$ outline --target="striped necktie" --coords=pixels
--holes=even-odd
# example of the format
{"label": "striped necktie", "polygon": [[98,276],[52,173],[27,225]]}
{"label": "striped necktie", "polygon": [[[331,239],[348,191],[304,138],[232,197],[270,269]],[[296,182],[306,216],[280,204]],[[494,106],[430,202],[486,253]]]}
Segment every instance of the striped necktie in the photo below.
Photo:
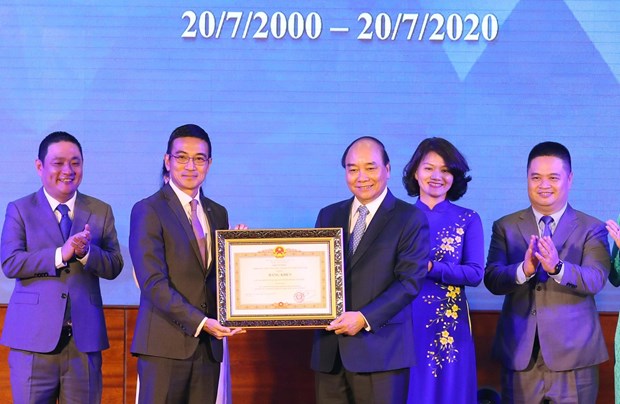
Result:
{"label": "striped necktie", "polygon": [[357,248],[366,229],[366,218],[369,211],[367,207],[361,204],[358,209],[358,217],[353,229],[351,236],[350,243],[350,255],[352,256]]}

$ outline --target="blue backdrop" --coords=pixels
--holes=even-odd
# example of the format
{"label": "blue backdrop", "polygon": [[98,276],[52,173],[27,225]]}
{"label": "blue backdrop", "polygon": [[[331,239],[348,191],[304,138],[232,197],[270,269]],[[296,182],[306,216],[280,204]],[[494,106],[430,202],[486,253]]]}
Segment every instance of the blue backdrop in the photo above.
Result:
{"label": "blue backdrop", "polygon": [[[384,141],[392,161],[391,190],[398,196],[408,199],[400,181],[402,169],[421,139],[439,135],[452,141],[468,157],[473,177],[468,194],[458,203],[476,209],[483,219],[487,247],[493,219],[528,205],[526,189],[526,156],[533,144],[550,139],[567,144],[573,155],[574,180],[570,200],[573,206],[604,220],[617,217],[620,207],[620,2],[613,0],[439,0],[379,2],[362,0],[305,2],[233,0],[225,1],[4,1],[0,8],[0,128],[4,146],[0,151],[1,181],[0,207],[41,187],[34,166],[39,141],[51,131],[64,130],[76,135],[84,147],[85,176],[80,190],[112,204],[127,266],[117,281],[102,281],[105,304],[138,304],[127,247],[130,209],[136,201],[153,193],[160,184],[159,173],[168,135],[177,125],[197,122],[212,135],[213,165],[203,189],[207,195],[228,207],[232,224],[243,222],[253,228],[312,227],[320,207],[349,196],[339,159],[344,149],[356,136],[373,135]],[[502,300],[480,287],[469,290],[472,309],[498,309]],[[597,297],[600,310],[618,310],[620,291],[609,286]],[[0,302],[7,302],[14,282],[1,277]]]}

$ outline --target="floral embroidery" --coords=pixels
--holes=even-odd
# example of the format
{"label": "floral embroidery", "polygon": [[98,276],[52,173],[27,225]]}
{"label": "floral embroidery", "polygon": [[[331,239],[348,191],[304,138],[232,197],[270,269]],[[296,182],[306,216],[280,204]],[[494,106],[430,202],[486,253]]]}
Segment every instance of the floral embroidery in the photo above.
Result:
{"label": "floral embroidery", "polygon": [[[441,290],[446,292],[442,295],[426,295],[422,297],[425,303],[438,305],[435,310],[435,316],[426,325],[427,330],[436,325],[439,329],[431,342],[427,351],[428,364],[434,377],[438,377],[438,372],[447,364],[457,361],[459,352],[455,345],[454,334],[459,322],[460,306],[463,302],[462,287],[435,283]],[[455,225],[444,228],[437,234],[437,243],[433,250],[435,261],[442,261],[447,256],[451,257],[450,261],[459,262],[464,232],[464,226],[467,218],[462,215]],[[471,213],[467,213],[467,217],[471,217]]]}
{"label": "floral embroidery", "polygon": [[429,328],[434,325],[439,325],[440,331],[436,333],[434,338],[427,352],[427,358],[430,360],[428,364],[431,368],[433,376],[437,377],[438,371],[442,369],[445,363],[451,363],[457,360],[458,349],[454,345],[454,338],[452,334],[456,329],[458,323],[460,307],[457,305],[462,299],[461,288],[457,286],[437,284],[441,289],[446,291],[445,296],[436,296],[432,295],[424,296],[423,301],[429,304],[440,303],[435,311],[436,317],[430,320],[426,327]]}
{"label": "floral embroidery", "polygon": [[453,337],[451,336],[450,335],[448,331],[442,331],[440,341],[442,346],[443,345],[451,345],[454,341]]}

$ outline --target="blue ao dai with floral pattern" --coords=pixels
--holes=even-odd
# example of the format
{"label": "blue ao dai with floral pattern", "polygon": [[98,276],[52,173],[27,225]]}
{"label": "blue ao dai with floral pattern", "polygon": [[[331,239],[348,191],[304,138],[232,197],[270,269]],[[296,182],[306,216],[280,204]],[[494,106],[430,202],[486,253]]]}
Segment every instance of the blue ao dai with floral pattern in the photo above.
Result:
{"label": "blue ao dai with floral pattern", "polygon": [[415,205],[426,214],[430,226],[432,270],[428,274],[419,295],[413,302],[414,342],[417,365],[411,369],[408,403],[451,403],[477,403],[477,387],[475,354],[468,305],[465,292],[465,286],[476,286],[481,282],[484,272],[484,245],[482,225],[479,215],[472,210],[455,205],[446,200],[436,205],[432,210],[419,199]]}

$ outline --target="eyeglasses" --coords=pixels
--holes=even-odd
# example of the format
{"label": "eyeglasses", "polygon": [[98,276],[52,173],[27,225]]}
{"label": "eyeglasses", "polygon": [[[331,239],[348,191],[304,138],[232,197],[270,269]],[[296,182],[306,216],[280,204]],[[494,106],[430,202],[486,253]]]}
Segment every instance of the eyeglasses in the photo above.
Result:
{"label": "eyeglasses", "polygon": [[209,159],[204,156],[199,155],[193,157],[189,157],[185,155],[170,155],[170,157],[174,158],[179,164],[184,165],[188,164],[190,160],[193,161],[194,165],[197,166],[202,166],[206,165]]}

